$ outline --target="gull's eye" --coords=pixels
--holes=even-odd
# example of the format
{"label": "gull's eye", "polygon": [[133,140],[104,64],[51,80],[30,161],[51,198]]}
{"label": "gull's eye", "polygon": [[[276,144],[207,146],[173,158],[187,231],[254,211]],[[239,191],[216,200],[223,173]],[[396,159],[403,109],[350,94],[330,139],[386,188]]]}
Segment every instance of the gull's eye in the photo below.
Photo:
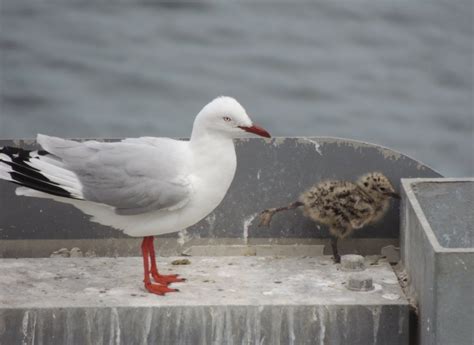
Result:
{"label": "gull's eye", "polygon": [[230,122],[231,120],[231,118],[226,116],[222,118],[224,119],[223,120],[227,122]]}

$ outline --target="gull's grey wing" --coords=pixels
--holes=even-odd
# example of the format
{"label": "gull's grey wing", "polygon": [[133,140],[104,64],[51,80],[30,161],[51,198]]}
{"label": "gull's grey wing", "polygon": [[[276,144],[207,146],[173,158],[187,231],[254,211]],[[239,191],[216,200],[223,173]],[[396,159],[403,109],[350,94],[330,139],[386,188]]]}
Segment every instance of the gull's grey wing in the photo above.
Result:
{"label": "gull's grey wing", "polygon": [[93,141],[79,142],[39,135],[38,142],[49,152],[60,158],[68,169],[76,174],[82,186],[82,193],[84,199],[109,205],[115,207],[117,214],[130,215],[165,209],[175,209],[183,206],[188,202],[191,189],[191,185],[187,169],[188,153],[185,142],[163,138],[147,138],[127,139],[120,142],[108,143]]}

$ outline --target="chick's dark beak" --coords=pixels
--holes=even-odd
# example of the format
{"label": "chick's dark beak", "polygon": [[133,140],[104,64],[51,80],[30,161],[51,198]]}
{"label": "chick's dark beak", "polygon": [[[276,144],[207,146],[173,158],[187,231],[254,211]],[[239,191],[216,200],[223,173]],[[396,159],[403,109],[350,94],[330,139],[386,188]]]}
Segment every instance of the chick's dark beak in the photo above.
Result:
{"label": "chick's dark beak", "polygon": [[239,126],[239,128],[247,132],[253,133],[260,136],[268,138],[272,138],[271,137],[270,133],[263,128],[255,124],[251,125],[253,126],[247,126],[249,127],[243,126]]}
{"label": "chick's dark beak", "polygon": [[399,199],[397,200],[401,199],[400,195],[398,193],[394,192],[388,192],[384,194],[395,199]]}

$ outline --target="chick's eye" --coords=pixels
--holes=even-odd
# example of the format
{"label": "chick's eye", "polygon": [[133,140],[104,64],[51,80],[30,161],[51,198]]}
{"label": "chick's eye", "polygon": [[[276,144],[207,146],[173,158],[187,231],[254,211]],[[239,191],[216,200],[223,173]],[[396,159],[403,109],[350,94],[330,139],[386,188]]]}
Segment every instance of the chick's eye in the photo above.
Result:
{"label": "chick's eye", "polygon": [[231,118],[226,116],[222,118],[224,119],[223,120],[227,122],[230,122],[231,120]]}
{"label": "chick's eye", "polygon": [[383,187],[380,188],[381,191],[385,191],[387,189]]}

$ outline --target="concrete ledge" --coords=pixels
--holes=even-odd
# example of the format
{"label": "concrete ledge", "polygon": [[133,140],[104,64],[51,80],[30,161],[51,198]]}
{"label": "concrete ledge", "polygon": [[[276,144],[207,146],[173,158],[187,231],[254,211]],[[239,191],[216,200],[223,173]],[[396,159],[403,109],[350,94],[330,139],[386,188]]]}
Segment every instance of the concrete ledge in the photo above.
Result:
{"label": "concrete ledge", "polygon": [[0,344],[147,344],[151,343],[170,344],[346,344],[358,345],[379,344],[406,344],[408,337],[408,304],[389,265],[385,263],[370,265],[364,273],[372,277],[375,289],[367,292],[350,291],[345,286],[350,273],[341,271],[328,257],[311,258],[237,257],[190,257],[191,265],[175,266],[170,264],[173,258],[159,258],[161,271],[180,273],[189,280],[185,283],[173,284],[182,291],[162,297],[145,293],[142,287],[142,258],[115,258],[0,259],[0,289],[2,293],[0,304]]}
{"label": "concrete ledge", "polygon": [[[324,247],[324,254],[333,254],[328,239],[308,238],[250,238],[246,240],[233,238],[194,238],[185,242],[171,238],[156,237],[155,246],[161,256],[177,256],[182,254],[216,256],[225,255],[256,255],[317,256],[321,254],[320,248]],[[74,247],[80,248],[83,253],[92,252],[97,256],[106,257],[129,256],[137,256],[141,254],[140,250],[141,238],[109,238],[105,239],[50,239],[0,240],[0,258],[17,258],[48,257],[55,251],[64,247],[70,249]],[[348,253],[366,255],[375,255],[380,254],[380,248],[391,245],[398,247],[399,243],[398,239],[378,238],[348,238],[340,241],[339,249],[342,254]],[[223,246],[239,246],[242,250],[231,253],[218,249]],[[208,254],[203,254],[205,250]],[[304,253],[300,250],[304,249]]]}

